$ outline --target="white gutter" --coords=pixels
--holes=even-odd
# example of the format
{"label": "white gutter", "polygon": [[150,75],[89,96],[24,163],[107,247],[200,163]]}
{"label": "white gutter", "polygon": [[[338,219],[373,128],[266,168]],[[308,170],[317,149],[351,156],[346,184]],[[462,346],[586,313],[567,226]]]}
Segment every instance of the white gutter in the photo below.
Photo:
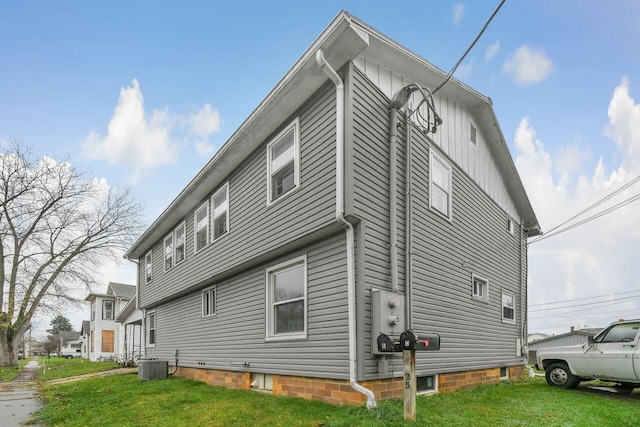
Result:
{"label": "white gutter", "polygon": [[348,302],[348,325],[349,347],[349,368],[350,384],[353,389],[367,397],[367,408],[375,408],[377,404],[374,393],[357,382],[356,317],[355,284],[355,269],[354,254],[355,250],[353,226],[344,218],[344,92],[344,85],[341,78],[325,59],[321,48],[316,53],[316,61],[321,68],[333,82],[336,87],[336,220],[345,226],[346,232],[347,268]]}

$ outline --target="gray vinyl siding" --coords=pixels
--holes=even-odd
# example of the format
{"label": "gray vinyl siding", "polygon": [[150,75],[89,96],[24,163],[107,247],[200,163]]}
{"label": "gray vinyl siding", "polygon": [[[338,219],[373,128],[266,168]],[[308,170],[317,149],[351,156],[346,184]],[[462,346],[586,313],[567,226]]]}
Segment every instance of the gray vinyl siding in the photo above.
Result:
{"label": "gray vinyl siding", "polygon": [[[201,290],[156,308],[156,346],[147,350],[147,356],[173,361],[175,349],[179,350],[179,366],[186,367],[245,371],[343,379],[348,379],[348,351],[346,257],[344,232],[314,244],[304,251],[298,251],[277,259],[216,284],[217,303],[215,315],[204,319],[201,315]],[[307,339],[289,341],[265,342],[265,294],[266,268],[297,257],[303,254],[307,255],[307,269],[308,333]]]}
{"label": "gray vinyl siding", "polygon": [[174,227],[186,219],[186,260],[168,271],[164,272],[163,241],[158,241],[153,247],[153,281],[148,285],[144,279],[144,258],[139,267],[140,290],[139,305],[144,308],[149,308],[178,294],[187,292],[194,287],[203,287],[215,280],[216,276],[273,251],[335,222],[335,90],[328,85],[320,89],[297,114],[286,120],[273,136],[299,116],[300,127],[300,188],[267,207],[267,169],[266,152],[267,140],[228,177],[229,189],[229,233],[212,242],[211,209],[209,205],[209,246],[194,255],[194,210],[175,223]]}
{"label": "gray vinyl siding", "polygon": [[[442,345],[440,352],[418,353],[416,371],[420,374],[440,373],[521,364],[524,359],[516,356],[516,338],[522,336],[522,309],[526,307],[520,281],[526,275],[526,263],[521,266],[521,258],[526,259],[526,246],[521,250],[523,240],[518,225],[513,236],[507,232],[507,213],[494,201],[457,165],[430,140],[414,128],[413,133],[413,270],[413,319],[415,332],[435,332],[441,335]],[[357,69],[352,68],[350,79],[353,108],[350,136],[353,147],[353,207],[355,215],[363,219],[362,231],[366,254],[359,256],[365,263],[358,290],[365,294],[365,305],[359,309],[359,316],[366,316],[366,324],[360,327],[361,336],[365,341],[361,348],[366,379],[385,375],[377,374],[377,359],[370,355],[370,292],[371,288],[390,289],[389,262],[389,139],[388,98]],[[433,150],[452,167],[452,222],[429,209],[429,150]],[[400,141],[398,153],[399,235],[399,261],[400,291],[404,292],[404,149],[404,124],[400,129]],[[516,294],[516,325],[502,323],[501,289],[508,290]],[[489,302],[476,301],[472,297],[472,274],[478,275],[489,281]],[[398,375],[402,370],[400,358],[392,355],[388,375]]]}

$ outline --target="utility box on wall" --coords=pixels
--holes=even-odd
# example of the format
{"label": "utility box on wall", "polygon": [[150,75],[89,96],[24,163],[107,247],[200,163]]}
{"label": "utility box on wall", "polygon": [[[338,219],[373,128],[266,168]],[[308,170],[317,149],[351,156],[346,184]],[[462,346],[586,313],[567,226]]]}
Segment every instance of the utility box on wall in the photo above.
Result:
{"label": "utility box on wall", "polygon": [[405,299],[403,294],[380,290],[373,290],[371,294],[372,298],[371,309],[371,318],[372,322],[371,327],[371,344],[372,354],[377,355],[387,354],[379,351],[377,340],[381,333],[393,338],[398,338],[402,332],[406,329],[405,312]]}
{"label": "utility box on wall", "polygon": [[143,359],[138,362],[138,377],[140,380],[163,379],[167,379],[168,365],[168,361],[154,360],[145,360]]}

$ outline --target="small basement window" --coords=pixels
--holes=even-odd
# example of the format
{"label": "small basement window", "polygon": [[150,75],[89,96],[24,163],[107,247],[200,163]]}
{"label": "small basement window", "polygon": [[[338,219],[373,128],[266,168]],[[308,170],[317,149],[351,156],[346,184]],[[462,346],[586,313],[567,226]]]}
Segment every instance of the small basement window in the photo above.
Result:
{"label": "small basement window", "polygon": [[505,380],[509,378],[509,374],[508,367],[501,367],[500,370],[500,378],[501,380]]}
{"label": "small basement window", "polygon": [[432,393],[437,391],[437,380],[436,382],[437,377],[434,375],[429,376],[418,376],[416,379],[416,387],[417,393]]}
{"label": "small basement window", "polygon": [[251,388],[258,390],[273,391],[273,377],[271,374],[257,373],[253,373],[252,376]]}

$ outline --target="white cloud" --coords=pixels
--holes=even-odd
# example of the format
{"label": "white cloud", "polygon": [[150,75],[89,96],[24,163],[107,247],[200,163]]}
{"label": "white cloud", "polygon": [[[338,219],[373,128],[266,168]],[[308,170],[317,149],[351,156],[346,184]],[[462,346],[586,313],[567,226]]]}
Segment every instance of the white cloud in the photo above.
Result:
{"label": "white cloud", "polygon": [[453,10],[453,24],[455,25],[459,25],[463,18],[464,17],[465,7],[463,3],[458,3],[454,5]]}
{"label": "white cloud", "polygon": [[[608,171],[601,160],[591,169],[584,167],[591,154],[587,144],[579,138],[561,148],[552,156],[538,137],[528,118],[522,119],[514,137],[517,152],[516,165],[543,230],[549,235],[554,227],[608,196],[638,175],[636,171],[631,172],[640,144],[640,139],[636,136],[639,106],[629,96],[626,78],[614,91],[609,108],[610,134],[618,146],[622,160],[618,167]],[[529,305],[597,296],[604,302],[619,298],[622,293],[637,289],[637,255],[640,251],[640,229],[637,225],[637,210],[640,206],[639,201],[566,232],[529,245]],[[561,310],[530,312],[529,332],[559,333],[568,331],[570,326],[603,326],[621,317],[639,316],[640,304],[635,300],[601,307],[577,307],[562,315]],[[639,183],[626,189],[612,199],[593,209],[578,219],[584,219],[638,194],[640,187]],[[535,308],[549,308],[543,305]]]}
{"label": "white cloud", "polygon": [[640,105],[636,103],[629,93],[629,79],[624,77],[619,85],[615,89],[608,108],[609,124],[607,130],[607,134],[613,139],[624,156],[625,161],[624,166],[636,174],[640,174]]}
{"label": "white cloud", "polygon": [[121,88],[119,100],[107,129],[107,135],[102,137],[94,129],[82,143],[82,151],[85,156],[94,160],[103,160],[111,164],[125,164],[133,167],[137,173],[146,169],[175,161],[178,149],[176,145],[171,139],[171,122],[167,110],[154,110],[150,116],[145,113],[143,97],[138,81],[134,79],[130,87]]}
{"label": "white cloud", "polygon": [[190,126],[191,132],[195,135],[206,137],[213,133],[220,131],[221,121],[218,111],[212,108],[211,104],[207,103],[198,111],[190,116],[188,121]]}
{"label": "white cloud", "polygon": [[502,73],[507,75],[511,78],[518,84],[523,86],[540,82],[549,76],[552,72],[554,67],[551,60],[543,49],[536,50],[524,44],[516,50],[502,66]]}
{"label": "white cloud", "polygon": [[488,46],[485,53],[485,62],[491,62],[496,56],[499,53],[501,46],[499,41],[495,41],[495,42]]}
{"label": "white cloud", "polygon": [[82,154],[89,159],[107,162],[112,165],[124,165],[134,170],[134,179],[139,178],[142,172],[157,166],[175,162],[181,149],[190,144],[178,143],[177,133],[182,132],[181,139],[194,140],[193,147],[199,156],[210,156],[215,148],[208,140],[210,135],[219,131],[222,123],[219,113],[208,103],[191,115],[169,114],[168,109],[154,110],[149,114],[145,111],[143,96],[138,82],[135,78],[130,86],[121,88],[118,103],[109,122],[105,137],[93,129],[81,144]]}

